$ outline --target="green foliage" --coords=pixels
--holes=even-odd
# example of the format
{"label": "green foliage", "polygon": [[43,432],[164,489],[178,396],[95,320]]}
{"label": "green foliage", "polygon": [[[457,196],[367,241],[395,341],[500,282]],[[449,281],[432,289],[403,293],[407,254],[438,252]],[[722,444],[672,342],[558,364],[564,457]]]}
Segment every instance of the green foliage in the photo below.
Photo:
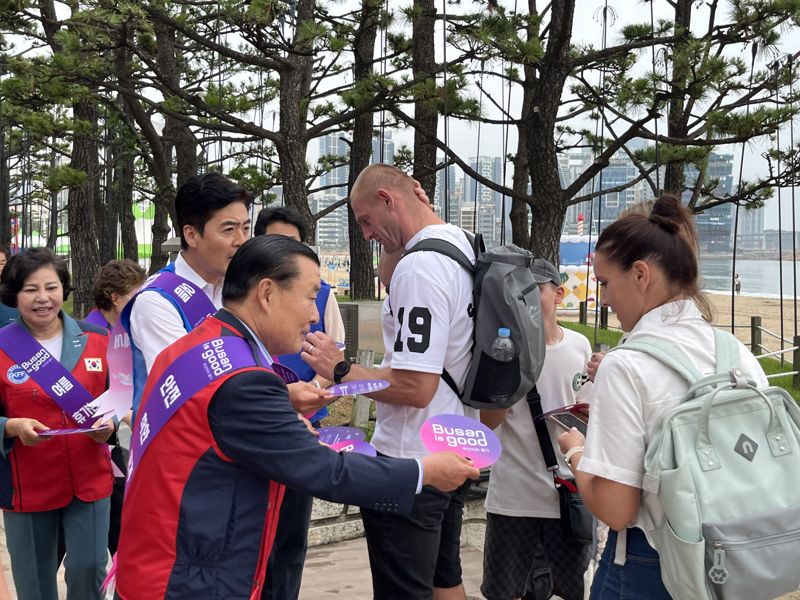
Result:
{"label": "green foliage", "polygon": [[408,173],[413,172],[413,165],[414,161],[413,154],[413,150],[404,144],[395,150],[394,159],[394,166]]}
{"label": "green foliage", "polygon": [[738,112],[716,111],[709,113],[707,121],[707,129],[711,137],[738,136],[744,136],[753,137],[774,132],[794,114],[794,110],[787,107],[776,108],[772,107],[759,106],[748,113]]}
{"label": "green foliage", "polygon": [[653,35],[651,28],[650,23],[636,23],[623,26],[621,34],[625,42],[632,42],[652,39]]}
{"label": "green foliage", "polygon": [[86,181],[89,175],[84,171],[72,168],[66,165],[61,165],[49,170],[46,181],[46,187],[51,190],[56,191],[65,188],[76,188],[82,186]]}
{"label": "green foliage", "polygon": [[227,175],[242,185],[256,197],[261,197],[265,192],[276,184],[273,174],[270,169],[265,169],[251,163],[247,164],[242,161],[231,169]]}

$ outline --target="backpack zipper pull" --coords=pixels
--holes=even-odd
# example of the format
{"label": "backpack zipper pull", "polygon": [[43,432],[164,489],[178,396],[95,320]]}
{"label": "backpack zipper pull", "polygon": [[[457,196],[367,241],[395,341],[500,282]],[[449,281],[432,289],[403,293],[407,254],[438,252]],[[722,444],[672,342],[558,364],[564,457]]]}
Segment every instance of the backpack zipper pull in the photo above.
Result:
{"label": "backpack zipper pull", "polygon": [[708,575],[713,583],[721,585],[727,581],[729,573],[725,566],[725,551],[721,543],[714,542],[713,562],[712,567],[708,570]]}

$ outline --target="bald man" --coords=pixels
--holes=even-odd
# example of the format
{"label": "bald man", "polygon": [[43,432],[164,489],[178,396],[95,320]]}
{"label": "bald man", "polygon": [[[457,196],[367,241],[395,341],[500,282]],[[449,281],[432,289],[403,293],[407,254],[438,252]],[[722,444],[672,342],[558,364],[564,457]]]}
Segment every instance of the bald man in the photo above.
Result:
{"label": "bald man", "polygon": [[[472,414],[442,377],[446,371],[459,389],[463,389],[470,361],[473,327],[471,308],[473,281],[470,274],[451,259],[434,252],[418,252],[401,257],[391,278],[389,318],[383,320],[384,344],[392,359],[375,370],[341,361],[341,353],[325,337],[308,334],[302,355],[320,375],[339,381],[376,378],[389,380],[392,386],[371,396],[378,402],[376,427],[372,442],[382,455],[415,459],[427,455],[418,433],[425,420],[437,414]],[[426,487],[417,497],[411,516],[384,515],[372,510],[362,510],[371,564],[374,597],[381,600],[464,599],[459,552],[464,488],[450,494]],[[351,207],[366,239],[381,242],[388,254],[400,253],[424,239],[442,239],[455,245],[473,261],[474,251],[463,231],[442,221],[417,195],[413,179],[391,165],[375,164],[361,172],[351,192]]]}

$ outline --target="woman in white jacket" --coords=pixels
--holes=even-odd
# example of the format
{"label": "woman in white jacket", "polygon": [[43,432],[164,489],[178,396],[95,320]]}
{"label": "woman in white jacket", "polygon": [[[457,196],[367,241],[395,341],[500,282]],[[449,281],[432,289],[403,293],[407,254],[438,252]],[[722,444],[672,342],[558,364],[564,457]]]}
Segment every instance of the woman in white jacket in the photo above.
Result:
{"label": "woman in white jacket", "polygon": [[[604,600],[632,597],[658,600],[671,598],[662,582],[659,556],[643,532],[651,529],[649,517],[664,512],[656,496],[642,492],[645,451],[663,415],[676,406],[689,387],[681,375],[644,353],[625,350],[624,343],[619,350],[606,355],[598,368],[592,393],[591,414],[586,440],[576,429],[561,435],[559,445],[575,475],[582,496],[589,510],[612,530],[592,587],[591,599]],[[651,214],[630,214],[619,219],[602,232],[596,246],[594,273],[600,285],[602,303],[615,309],[628,344],[642,336],[663,338],[688,356],[703,374],[715,373],[715,342],[708,303],[699,290],[696,236],[690,211],[674,196],[662,196],[654,203]],[[767,380],[758,362],[744,346],[739,343],[740,365],[762,387]],[[618,532],[627,529],[626,564],[614,564]]]}

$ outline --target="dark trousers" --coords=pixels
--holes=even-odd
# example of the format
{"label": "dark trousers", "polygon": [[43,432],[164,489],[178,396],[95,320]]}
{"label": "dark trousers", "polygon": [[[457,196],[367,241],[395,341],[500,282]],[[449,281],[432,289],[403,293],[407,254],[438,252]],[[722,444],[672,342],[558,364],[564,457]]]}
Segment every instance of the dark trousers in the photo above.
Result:
{"label": "dark trousers", "polygon": [[311,496],[287,487],[281,507],[279,521],[273,547],[269,557],[265,583],[261,596],[262,600],[296,600],[299,595],[307,546],[307,538],[313,500]]}
{"label": "dark trousers", "polygon": [[361,512],[367,540],[373,585],[373,597],[377,600],[431,600],[434,588],[449,588],[461,584],[460,542],[464,497],[470,481],[453,493],[445,493],[426,485],[417,496],[410,517],[362,508]]}

